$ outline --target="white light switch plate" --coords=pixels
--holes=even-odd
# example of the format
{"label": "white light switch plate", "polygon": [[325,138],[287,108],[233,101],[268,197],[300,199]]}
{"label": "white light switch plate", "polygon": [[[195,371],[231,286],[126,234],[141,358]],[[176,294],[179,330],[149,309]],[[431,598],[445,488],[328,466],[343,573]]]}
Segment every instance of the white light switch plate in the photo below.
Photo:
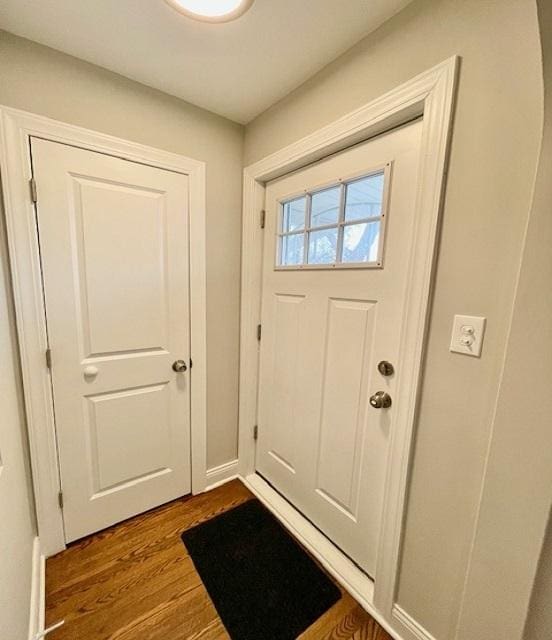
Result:
{"label": "white light switch plate", "polygon": [[486,318],[472,316],[456,315],[454,319],[450,351],[472,356],[479,357],[481,352],[486,322]]}

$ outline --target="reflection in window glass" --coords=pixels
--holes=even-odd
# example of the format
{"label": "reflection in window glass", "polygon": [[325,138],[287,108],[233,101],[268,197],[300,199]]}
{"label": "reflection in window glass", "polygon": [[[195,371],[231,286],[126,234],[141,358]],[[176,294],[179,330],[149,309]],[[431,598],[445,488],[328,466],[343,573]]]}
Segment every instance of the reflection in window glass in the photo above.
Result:
{"label": "reflection in window glass", "polygon": [[345,221],[348,221],[380,216],[382,208],[384,183],[384,173],[382,172],[361,179],[348,184],[346,190]]}
{"label": "reflection in window glass", "polygon": [[281,237],[281,241],[280,260],[280,264],[285,266],[294,265],[301,265],[304,261],[303,255],[304,253],[304,235],[301,233]]}
{"label": "reflection in window glass", "polygon": [[305,191],[305,195],[282,202],[278,236],[278,258],[276,266],[295,269],[319,266],[337,267],[344,266],[351,267],[365,266],[382,267],[382,251],[385,226],[384,196],[389,164],[385,167],[366,176],[340,181],[333,186],[319,190]]}
{"label": "reflection in window glass", "polygon": [[340,186],[322,191],[313,194],[311,200],[311,210],[310,227],[316,227],[337,223],[339,218],[339,214],[341,190]]}
{"label": "reflection in window glass", "polygon": [[368,223],[354,224],[344,226],[343,247],[342,262],[347,263],[355,263],[376,262],[378,258],[380,235],[380,221]]}
{"label": "reflection in window glass", "polygon": [[316,231],[312,231],[309,236],[308,264],[332,264],[336,262],[338,230],[338,227]]}
{"label": "reflection in window glass", "polygon": [[306,202],[307,198],[303,197],[285,203],[283,207],[283,225],[282,232],[286,233],[291,231],[303,229],[305,225]]}

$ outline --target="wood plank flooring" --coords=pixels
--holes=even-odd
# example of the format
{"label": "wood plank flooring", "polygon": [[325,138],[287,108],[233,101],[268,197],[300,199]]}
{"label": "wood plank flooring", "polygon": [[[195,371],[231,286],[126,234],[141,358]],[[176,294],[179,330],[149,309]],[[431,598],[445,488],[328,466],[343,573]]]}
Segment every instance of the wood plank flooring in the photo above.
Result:
{"label": "wood plank flooring", "polygon": [[[67,550],[48,560],[46,570],[46,621],[47,627],[65,618],[65,625],[48,635],[49,640],[229,640],[228,635],[180,539],[180,532],[251,499],[252,495],[241,482],[236,480],[208,493],[178,500],[72,544]],[[390,636],[346,593],[342,598],[306,631],[300,636],[300,640],[391,640]]]}

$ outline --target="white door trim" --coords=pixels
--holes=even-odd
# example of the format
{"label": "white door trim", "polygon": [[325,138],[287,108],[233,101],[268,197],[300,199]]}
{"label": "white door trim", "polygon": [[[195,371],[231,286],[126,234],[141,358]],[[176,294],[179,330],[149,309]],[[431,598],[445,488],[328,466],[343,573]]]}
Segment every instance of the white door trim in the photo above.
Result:
{"label": "white door trim", "polygon": [[[256,423],[259,349],[256,326],[260,323],[263,237],[259,222],[260,213],[264,206],[265,183],[269,181],[419,116],[423,116],[420,171],[415,207],[416,224],[415,241],[418,250],[426,259],[410,266],[407,307],[409,320],[401,338],[401,344],[416,344],[407,354],[403,347],[397,369],[400,373],[400,395],[397,399],[396,429],[391,437],[376,579],[374,590],[374,607],[390,621],[395,598],[412,441],[413,437],[429,305],[432,291],[432,278],[445,180],[459,57],[454,56],[348,115],[244,169],[244,196],[242,250],[242,307],[240,389],[239,458],[240,474],[244,479],[255,472],[255,443],[252,431]],[[406,638],[409,630],[404,628]]]}
{"label": "white door trim", "polygon": [[60,485],[53,407],[49,374],[45,364],[46,332],[39,254],[34,208],[30,195],[31,166],[29,137],[34,136],[106,154],[187,175],[190,187],[190,297],[191,355],[193,362],[193,381],[191,387],[191,457],[193,494],[202,492],[207,485],[206,468],[206,331],[205,166],[202,162],[11,108],[0,106],[0,166],[20,352],[24,396],[28,428],[38,528],[43,553],[48,556],[65,548],[62,514],[58,504]]}

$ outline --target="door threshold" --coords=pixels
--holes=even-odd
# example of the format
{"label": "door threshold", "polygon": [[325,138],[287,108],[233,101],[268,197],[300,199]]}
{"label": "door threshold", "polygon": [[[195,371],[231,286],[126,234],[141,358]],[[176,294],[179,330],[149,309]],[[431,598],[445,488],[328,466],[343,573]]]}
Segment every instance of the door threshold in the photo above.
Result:
{"label": "door threshold", "polygon": [[364,609],[386,628],[389,626],[375,608],[373,603],[374,589],[374,582],[345,554],[338,548],[322,533],[259,475],[255,473],[239,478],[252,492],[278,519],[293,535],[348,592]]}

